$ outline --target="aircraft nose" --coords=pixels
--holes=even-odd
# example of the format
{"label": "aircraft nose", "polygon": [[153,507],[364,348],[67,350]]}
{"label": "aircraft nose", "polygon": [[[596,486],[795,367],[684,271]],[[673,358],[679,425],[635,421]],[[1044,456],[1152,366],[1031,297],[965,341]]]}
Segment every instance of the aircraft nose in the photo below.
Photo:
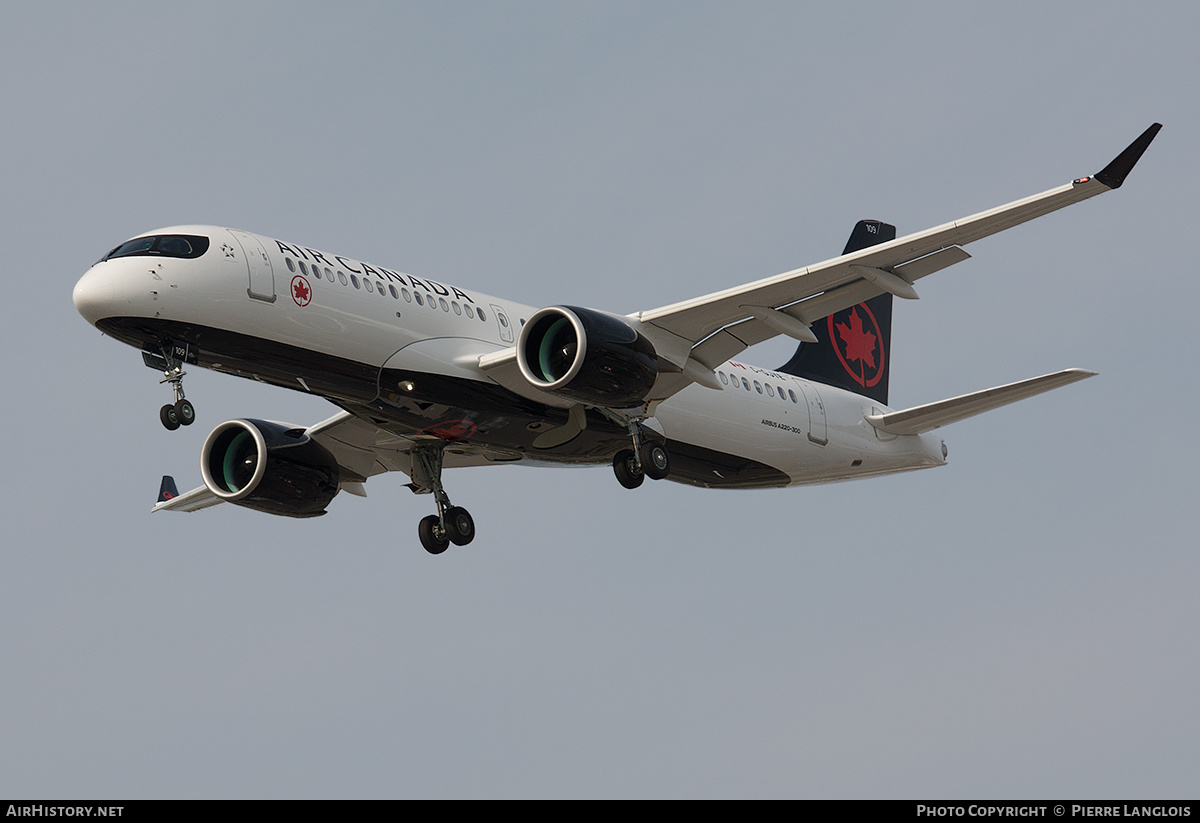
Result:
{"label": "aircraft nose", "polygon": [[98,271],[98,267],[94,267],[86,272],[75,285],[73,292],[73,302],[78,312],[93,325],[98,321],[112,315],[115,290],[112,278],[102,271]]}

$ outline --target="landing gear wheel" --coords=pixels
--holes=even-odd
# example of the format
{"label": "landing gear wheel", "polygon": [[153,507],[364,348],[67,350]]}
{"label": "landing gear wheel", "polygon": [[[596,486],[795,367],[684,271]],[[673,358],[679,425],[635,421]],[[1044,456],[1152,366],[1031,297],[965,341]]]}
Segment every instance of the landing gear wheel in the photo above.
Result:
{"label": "landing gear wheel", "polygon": [[442,553],[448,548],[449,540],[445,534],[445,530],[441,527],[438,515],[428,515],[419,522],[418,532],[420,540],[424,548],[431,554],[437,555]]}
{"label": "landing gear wheel", "polygon": [[464,546],[470,543],[475,537],[475,525],[471,516],[465,508],[459,507],[452,507],[445,512],[445,529],[446,535],[450,541],[459,546]]}
{"label": "landing gear wheel", "polygon": [[160,420],[165,428],[172,431],[178,429],[180,425],[180,421],[177,414],[174,404],[168,404],[161,407],[160,412]]}
{"label": "landing gear wheel", "polygon": [[193,405],[187,399],[181,399],[174,404],[174,411],[178,424],[187,426],[192,424],[195,419],[195,413]]}
{"label": "landing gear wheel", "polygon": [[625,449],[618,452],[615,456],[613,462],[614,473],[622,486],[628,489],[637,489],[644,481],[645,475],[632,450]]}
{"label": "landing gear wheel", "polygon": [[640,448],[641,465],[645,475],[654,480],[666,479],[670,472],[670,464],[669,455],[665,447],[660,443],[653,441],[645,441]]}

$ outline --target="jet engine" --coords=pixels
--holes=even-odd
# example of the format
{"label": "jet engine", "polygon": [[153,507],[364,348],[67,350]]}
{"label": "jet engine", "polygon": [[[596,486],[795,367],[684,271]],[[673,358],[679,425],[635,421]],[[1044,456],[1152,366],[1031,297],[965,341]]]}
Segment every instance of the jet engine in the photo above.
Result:
{"label": "jet engine", "polygon": [[517,343],[517,361],[522,374],[537,389],[588,405],[622,408],[638,405],[646,399],[658,376],[658,358],[652,343],[621,318],[593,310],[567,306],[555,306],[536,311],[521,329]]}
{"label": "jet engine", "polygon": [[308,436],[304,429],[260,420],[241,419],[224,422],[211,431],[202,448],[201,469],[204,482],[210,491],[225,501],[267,513],[295,517],[320,516],[339,489],[339,468],[336,460],[326,448]]}

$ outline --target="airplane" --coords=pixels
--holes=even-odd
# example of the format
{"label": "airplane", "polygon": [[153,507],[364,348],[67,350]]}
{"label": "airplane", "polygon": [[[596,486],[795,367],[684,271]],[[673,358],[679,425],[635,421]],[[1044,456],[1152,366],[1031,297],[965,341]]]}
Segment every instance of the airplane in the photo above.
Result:
{"label": "airplane", "polygon": [[[477,529],[467,509],[453,505],[443,483],[444,469],[514,463],[541,465],[610,465],[622,487],[637,488],[648,477],[710,488],[768,488],[846,480],[945,465],[948,449],[934,431],[941,426],[1093,376],[1093,371],[1070,369],[898,411],[888,407],[892,298],[916,299],[915,281],[970,258],[964,245],[1121,186],[1162,126],[1156,122],[1098,173],[972,216],[899,238],[893,225],[874,220],[859,221],[839,257],[740,286],[629,315],[566,305],[532,307],[297,244],[220,226],[180,225],[141,234],[117,246],[87,270],[72,291],[77,311],[104,334],[142,350],[143,359],[172,387],[174,400],[160,409],[160,421],[169,431],[193,424],[196,410],[182,390],[186,366],[202,367],[324,397],[340,411],[310,427],[250,418],[229,420],[213,428],[201,447],[202,486],[180,495],[171,476],[164,476],[155,510],[193,511],[226,502],[281,516],[320,516],[339,491],[364,496],[367,479],[390,470],[406,473],[412,492],[432,495],[438,512],[419,520],[419,541],[432,555],[473,541]],[[738,360],[742,350],[780,334],[800,341],[795,356],[774,370]]]}

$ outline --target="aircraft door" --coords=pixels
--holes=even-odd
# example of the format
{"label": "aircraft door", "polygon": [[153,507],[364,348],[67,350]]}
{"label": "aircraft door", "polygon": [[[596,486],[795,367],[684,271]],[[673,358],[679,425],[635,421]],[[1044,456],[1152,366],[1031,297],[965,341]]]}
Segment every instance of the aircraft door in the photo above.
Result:
{"label": "aircraft door", "polygon": [[797,383],[809,407],[810,425],[808,437],[811,441],[820,445],[825,445],[828,441],[826,412],[820,395],[815,385],[810,383],[806,384]]}
{"label": "aircraft door", "polygon": [[262,246],[254,236],[248,233],[230,229],[230,232],[241,246],[247,263],[249,279],[248,293],[251,298],[270,303],[275,302],[276,298],[272,268],[270,260]]}
{"label": "aircraft door", "polygon": [[505,311],[500,307],[491,303],[491,310],[497,320],[501,341],[511,344],[514,340],[513,328]]}

